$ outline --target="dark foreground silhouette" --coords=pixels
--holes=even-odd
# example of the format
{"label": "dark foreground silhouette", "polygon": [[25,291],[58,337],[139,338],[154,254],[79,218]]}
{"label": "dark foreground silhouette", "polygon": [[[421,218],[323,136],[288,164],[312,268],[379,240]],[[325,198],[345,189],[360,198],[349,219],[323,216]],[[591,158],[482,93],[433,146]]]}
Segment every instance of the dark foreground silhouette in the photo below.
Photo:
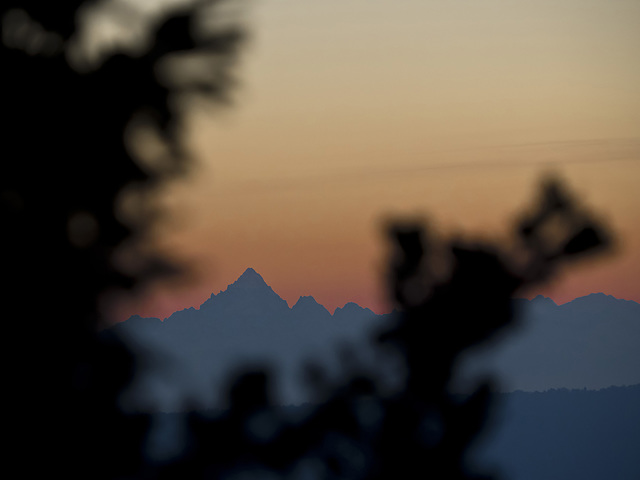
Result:
{"label": "dark foreground silhouette", "polygon": [[[577,478],[584,480],[599,480],[603,479],[629,480],[640,478],[640,465],[637,456],[640,441],[640,384],[626,387],[611,387],[599,390],[579,390],[557,389],[540,392],[519,392],[496,394],[493,399],[495,412],[489,428],[485,430],[480,439],[469,451],[469,464],[500,473],[498,477],[513,480],[563,480]],[[182,444],[184,413],[157,413],[153,438],[148,447],[152,456],[166,459],[179,454]],[[314,407],[306,404],[281,407],[281,415],[291,418],[302,417]]]}
{"label": "dark foreground silhouette", "polygon": [[[308,367],[306,379],[321,403],[300,419],[283,418],[272,406],[269,384],[276,373],[262,368],[230,377],[229,410],[214,418],[192,415],[184,454],[165,464],[154,463],[144,452],[150,418],[145,415],[124,415],[118,407],[118,394],[130,380],[135,359],[117,339],[97,339],[99,296],[110,288],[123,287],[168,269],[165,262],[136,255],[124,275],[112,264],[113,251],[135,232],[144,232],[150,214],[142,201],[114,214],[114,204],[125,185],[162,179],[158,169],[142,170],[131,158],[124,135],[140,121],[165,141],[168,158],[181,157],[179,100],[199,95],[224,101],[229,85],[229,69],[241,33],[222,22],[211,22],[213,31],[195,27],[212,2],[201,2],[142,22],[135,9],[116,8],[110,12],[123,28],[132,28],[150,40],[131,50],[119,49],[92,63],[73,51],[80,25],[92,2],[21,2],[6,3],[0,11],[3,18],[3,83],[2,244],[6,327],[3,354],[6,434],[10,448],[4,467],[26,478],[60,475],[70,478],[418,478],[482,478],[467,468],[465,452],[485,423],[490,400],[490,383],[482,383],[464,400],[446,391],[459,352],[488,338],[512,322],[511,297],[522,288],[547,279],[562,262],[606,244],[599,227],[553,180],[544,184],[539,204],[517,224],[513,246],[507,247],[459,240],[440,241],[416,223],[398,224],[387,229],[394,254],[388,275],[389,288],[401,313],[375,338],[386,369],[370,370],[358,364],[356,353],[345,350],[341,377],[328,379],[316,366]],[[186,69],[179,59],[196,52],[202,68]],[[48,313],[67,311],[65,322],[47,322]],[[21,316],[26,304],[33,306],[30,318]]]}

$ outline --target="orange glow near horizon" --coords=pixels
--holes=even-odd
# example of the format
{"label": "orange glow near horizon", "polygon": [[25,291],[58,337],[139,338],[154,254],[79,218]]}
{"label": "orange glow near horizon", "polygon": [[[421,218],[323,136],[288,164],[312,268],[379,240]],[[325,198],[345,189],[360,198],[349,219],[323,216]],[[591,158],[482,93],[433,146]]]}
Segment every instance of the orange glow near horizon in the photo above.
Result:
{"label": "orange glow near horizon", "polygon": [[515,215],[533,203],[541,177],[550,172],[558,174],[581,201],[603,219],[616,236],[616,251],[590,264],[569,268],[551,285],[538,290],[560,303],[597,291],[640,302],[640,220],[637,187],[640,177],[640,34],[640,3],[633,1],[577,0],[516,3],[500,0],[460,4],[443,0],[395,2],[263,1],[251,12],[249,28],[252,37],[238,73],[242,84],[234,107],[215,116],[202,109],[192,115],[186,139],[196,161],[191,174],[170,184],[158,200],[167,217],[153,237],[154,247],[193,264],[195,280],[155,286],[109,307],[114,322],[135,314],[163,317],[176,310],[199,304],[231,283],[248,267],[252,267],[291,305],[302,295],[312,295],[331,312],[350,300],[381,313],[387,308],[382,292],[385,246],[382,221],[393,215],[422,215],[442,237],[459,234],[505,240]]}

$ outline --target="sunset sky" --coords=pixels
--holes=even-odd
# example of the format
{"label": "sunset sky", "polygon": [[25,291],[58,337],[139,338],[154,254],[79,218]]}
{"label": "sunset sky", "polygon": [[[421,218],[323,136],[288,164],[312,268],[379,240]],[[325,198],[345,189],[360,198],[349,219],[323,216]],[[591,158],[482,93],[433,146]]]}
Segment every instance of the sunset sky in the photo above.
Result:
{"label": "sunset sky", "polygon": [[386,244],[382,231],[383,220],[394,215],[422,215],[443,235],[462,233],[504,239],[515,215],[533,202],[542,175],[554,171],[617,235],[615,252],[593,263],[576,266],[542,292],[560,303],[596,291],[640,302],[640,2],[633,0],[452,1],[448,0],[257,0],[248,3],[244,19],[250,36],[236,73],[240,81],[232,108],[212,113],[207,107],[194,110],[186,135],[196,163],[189,175],[168,185],[158,202],[167,214],[152,238],[157,247],[196,266],[190,281],[156,284],[107,308],[114,322],[135,314],[164,318],[176,310],[197,305],[232,282],[248,267],[253,267],[291,306],[300,295],[312,295],[331,311],[351,300],[379,312],[386,310],[381,284]]}

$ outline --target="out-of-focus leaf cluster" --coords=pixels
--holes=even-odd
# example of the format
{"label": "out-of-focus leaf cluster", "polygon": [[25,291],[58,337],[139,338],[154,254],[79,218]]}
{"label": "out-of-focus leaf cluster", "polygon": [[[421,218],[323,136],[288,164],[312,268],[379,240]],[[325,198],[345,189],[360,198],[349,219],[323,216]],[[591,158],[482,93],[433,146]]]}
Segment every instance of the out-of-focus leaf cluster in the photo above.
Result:
{"label": "out-of-focus leaf cluster", "polygon": [[[212,24],[208,30],[201,23],[221,1],[187,2],[150,12],[137,8],[145,2],[37,1],[5,1],[0,8],[2,26],[1,64],[2,162],[0,168],[0,212],[2,220],[2,257],[4,338],[14,346],[2,350],[5,367],[5,411],[11,416],[4,430],[12,449],[9,460],[25,478],[59,473],[70,478],[121,478],[140,474],[144,459],[141,452],[149,421],[145,416],[132,417],[121,414],[117,396],[131,378],[135,358],[114,338],[97,340],[96,331],[100,323],[100,298],[108,289],[127,288],[159,273],[177,270],[169,261],[141,250],[134,254],[125,271],[114,264],[114,253],[125,243],[146,235],[157,214],[145,195],[169,175],[175,175],[188,159],[180,139],[184,121],[183,96],[198,95],[201,101],[226,102],[232,82],[231,70],[243,35],[240,26]],[[125,135],[142,124],[163,144],[169,166],[162,172],[141,168]],[[132,50],[125,43],[105,44],[102,58],[91,57],[91,43],[99,32],[100,22],[110,15],[114,35],[144,27],[139,33],[148,40]],[[181,83],[159,82],[161,66],[171,58],[182,55],[198,55],[200,76],[194,79],[183,73]],[[114,211],[125,191],[138,193],[129,199],[128,215]]]}

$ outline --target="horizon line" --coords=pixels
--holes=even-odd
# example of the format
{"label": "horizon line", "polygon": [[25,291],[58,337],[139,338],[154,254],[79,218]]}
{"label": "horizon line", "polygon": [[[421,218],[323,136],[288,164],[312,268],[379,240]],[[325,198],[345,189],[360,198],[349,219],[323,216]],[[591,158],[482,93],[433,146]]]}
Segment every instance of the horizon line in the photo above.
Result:
{"label": "horizon line", "polygon": [[[368,310],[374,315],[388,315],[397,310],[395,308],[379,313],[376,312],[369,307],[361,305],[353,301],[347,301],[341,306],[336,307],[332,313],[325,305],[316,300],[313,295],[300,295],[296,301],[290,305],[288,301],[280,296],[264,279],[262,275],[253,267],[246,267],[243,272],[236,280],[229,284],[225,290],[220,290],[217,294],[213,292],[197,306],[193,305],[173,312],[169,315],[161,319],[158,317],[143,317],[138,314],[134,314],[126,319],[115,323],[120,323],[135,317],[161,320],[163,322],[176,313],[187,310],[199,310],[206,302],[220,294],[228,291],[229,287],[237,283],[246,273],[251,272],[261,279],[268,288],[279,298],[284,301],[287,306],[290,310],[304,298],[311,298],[316,303],[327,311],[333,317],[337,311],[343,309],[349,304],[353,304],[362,309]],[[579,296],[565,302],[559,303],[552,298],[541,294],[538,294],[529,299],[525,296],[518,296],[512,297],[512,300],[524,300],[531,302],[540,297],[543,299],[551,300],[556,306],[563,306],[573,302],[573,301],[593,295],[603,295],[618,300],[635,303],[635,301],[617,297],[613,295],[602,292],[593,292]]]}

